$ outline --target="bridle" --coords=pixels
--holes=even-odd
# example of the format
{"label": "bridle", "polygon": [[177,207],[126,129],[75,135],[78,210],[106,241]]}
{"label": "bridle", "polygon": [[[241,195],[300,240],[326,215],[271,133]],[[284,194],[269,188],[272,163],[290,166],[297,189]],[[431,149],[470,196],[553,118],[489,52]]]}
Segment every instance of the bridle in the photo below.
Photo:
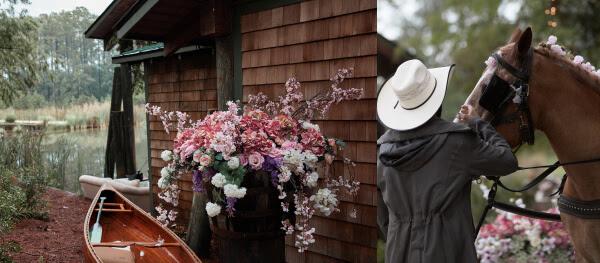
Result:
{"label": "bridle", "polygon": [[[535,139],[534,132],[534,127],[528,102],[529,96],[529,82],[531,75],[531,67],[533,63],[533,49],[529,48],[520,70],[513,66],[505,60],[497,53],[491,54],[498,65],[507,71],[516,79],[513,83],[509,83],[497,75],[498,68],[484,89],[478,103],[492,115],[491,124],[494,126],[505,123],[512,123],[519,121],[520,142],[515,151],[524,143],[532,145]],[[560,221],[560,214],[542,212],[524,208],[501,202],[495,200],[496,194],[499,187],[511,192],[521,192],[529,190],[542,181],[560,166],[575,165],[589,163],[600,162],[600,158],[560,163],[559,161],[549,165],[526,167],[519,167],[518,170],[522,170],[542,168],[547,168],[526,185],[518,189],[514,189],[503,184],[499,177],[486,176],[494,182],[488,194],[487,203],[474,234],[478,234],[486,216],[490,209],[494,208],[529,217],[552,221]],[[551,195],[560,195],[557,204],[560,211],[580,218],[595,219],[600,219],[600,202],[594,201],[584,201],[571,199],[562,195],[562,190],[567,178],[565,173],[558,190]],[[501,114],[511,100],[518,104],[517,111],[506,115]]]}
{"label": "bridle", "polygon": [[[519,130],[520,144],[526,143],[531,145],[534,144],[535,138],[534,127],[528,102],[529,96],[529,83],[532,63],[533,61],[533,49],[529,49],[522,65],[521,69],[518,69],[506,61],[497,53],[493,53],[492,56],[500,67],[504,69],[508,72],[516,79],[513,83],[509,83],[497,75],[498,68],[484,89],[480,98],[479,104],[494,116],[490,122],[493,126],[512,123],[519,121]],[[518,105],[517,111],[506,115],[501,115],[510,101],[516,101]]]}

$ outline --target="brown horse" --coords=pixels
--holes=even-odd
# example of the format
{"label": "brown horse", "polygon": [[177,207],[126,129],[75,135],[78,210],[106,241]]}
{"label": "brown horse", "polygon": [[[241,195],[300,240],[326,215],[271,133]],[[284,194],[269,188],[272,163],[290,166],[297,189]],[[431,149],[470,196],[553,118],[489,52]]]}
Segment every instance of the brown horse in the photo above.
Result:
{"label": "brown horse", "polygon": [[[519,69],[525,64],[527,59],[531,62],[529,84],[529,95],[528,102],[532,127],[542,131],[548,138],[555,153],[561,163],[590,159],[600,157],[600,78],[592,73],[575,64],[566,56],[558,55],[547,46],[543,45],[532,47],[532,30],[528,28],[524,31],[516,30],[506,45],[499,48],[497,54],[514,68]],[[600,262],[600,219],[584,219],[562,212],[561,217],[574,244],[577,262]],[[571,165],[563,167],[569,175],[563,193],[566,198],[584,201],[600,200],[600,162]],[[490,120],[494,116],[480,105],[479,101],[485,88],[494,74],[509,83],[516,82],[516,76],[501,66],[490,63],[485,70],[474,89],[467,99],[465,104],[472,106],[474,111],[484,119]],[[523,142],[523,131],[519,130],[520,121],[507,121],[496,125],[497,131],[507,139],[514,148]],[[507,106],[495,115],[514,116],[519,110],[517,101],[509,101]],[[533,55],[527,55],[531,48]],[[526,120],[528,116],[519,116]]]}

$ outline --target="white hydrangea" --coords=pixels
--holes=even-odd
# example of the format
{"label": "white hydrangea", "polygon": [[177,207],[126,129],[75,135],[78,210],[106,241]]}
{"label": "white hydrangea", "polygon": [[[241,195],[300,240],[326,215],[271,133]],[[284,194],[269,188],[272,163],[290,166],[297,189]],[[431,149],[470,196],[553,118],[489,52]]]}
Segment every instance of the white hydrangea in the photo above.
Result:
{"label": "white hydrangea", "polygon": [[239,199],[243,198],[246,194],[246,190],[248,190],[244,187],[239,188],[237,185],[233,184],[226,184],[224,187],[224,193],[226,197],[230,197]]}
{"label": "white hydrangea", "polygon": [[322,213],[327,216],[331,215],[333,212],[337,210],[338,200],[336,196],[329,188],[323,188],[318,190],[316,194],[310,197],[310,201],[314,202],[313,207]]}
{"label": "white hydrangea", "polygon": [[320,131],[320,127],[316,124],[315,124],[305,121],[306,122],[302,122],[302,128],[305,129],[315,129],[316,131]]}
{"label": "white hydrangea", "polygon": [[319,176],[317,172],[311,172],[306,178],[306,185],[310,187],[316,187],[317,185],[318,180]]}
{"label": "white hydrangea", "polygon": [[224,175],[220,173],[218,173],[214,175],[211,180],[212,185],[213,185],[218,188],[222,188],[225,184],[226,183],[226,179]]}
{"label": "white hydrangea", "polygon": [[284,153],[283,158],[284,164],[290,165],[292,169],[300,171],[304,164],[305,164],[311,168],[315,166],[319,158],[314,154],[308,151],[303,152],[299,150],[295,149],[289,149]]}
{"label": "white hydrangea", "polygon": [[218,205],[218,204],[210,202],[207,202],[206,207],[206,211],[209,217],[213,217],[219,214],[220,214],[221,210],[221,206]]}
{"label": "white hydrangea", "polygon": [[169,161],[173,160],[173,152],[169,150],[163,150],[165,151],[161,152],[161,156],[160,154],[162,160],[166,162],[170,162]]}
{"label": "white hydrangea", "polygon": [[167,166],[168,167],[163,167],[161,170],[160,175],[161,173],[161,177],[170,177],[171,175],[174,171],[173,169]]}
{"label": "white hydrangea", "polygon": [[238,168],[240,163],[239,158],[235,157],[231,157],[229,161],[227,163],[229,168],[233,170]]}
{"label": "white hydrangea", "polygon": [[169,183],[169,182],[166,177],[162,177],[158,180],[157,184],[160,189],[164,189],[168,187]]}

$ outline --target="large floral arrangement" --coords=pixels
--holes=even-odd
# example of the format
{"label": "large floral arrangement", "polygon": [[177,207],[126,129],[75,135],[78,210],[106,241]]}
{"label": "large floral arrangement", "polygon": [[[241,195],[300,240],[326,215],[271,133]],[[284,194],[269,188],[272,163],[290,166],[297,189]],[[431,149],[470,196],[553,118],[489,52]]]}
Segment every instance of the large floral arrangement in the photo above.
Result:
{"label": "large floral arrangement", "polygon": [[[493,262],[538,262],[542,263],[551,262],[569,262],[574,261],[574,251],[567,232],[561,222],[554,222],[534,219],[527,217],[500,211],[499,212],[494,222],[483,226],[475,243],[478,256],[482,263]],[[553,208],[547,212],[557,213],[557,209]]]}
{"label": "large floral arrangement", "polygon": [[[295,244],[301,253],[316,240],[312,237],[315,230],[308,222],[316,211],[327,216],[338,210],[339,194],[356,195],[359,185],[352,172],[335,178],[327,172],[321,176],[317,171],[331,171],[317,168],[331,165],[344,145],[343,141],[323,135],[318,126],[309,120],[327,113],[331,106],[344,100],[359,99],[363,94],[363,89],[343,89],[339,85],[352,74],[352,69],[340,69],[332,79],[331,87],[306,100],[302,94],[300,83],[292,77],[285,84],[286,93],[274,101],[261,93],[249,96],[247,104],[242,111],[238,103],[228,102],[228,110],[215,112],[198,121],[191,121],[187,113],[162,111],[159,107],[147,105],[147,112],[160,118],[167,132],[172,129],[171,122],[177,121],[177,134],[171,151],[162,151],[161,158],[168,163],[162,170],[158,185],[162,189],[159,196],[164,202],[157,207],[158,219],[166,225],[172,226],[177,216],[176,208],[179,191],[177,181],[183,173],[193,172],[194,191],[211,190],[212,200],[206,204],[206,212],[211,218],[223,213],[233,218],[236,214],[235,203],[245,196],[247,190],[242,183],[245,177],[257,172],[268,173],[273,188],[278,189],[282,212],[294,214],[294,221],[287,217],[283,217],[281,228],[286,234],[295,234]],[[339,158],[349,166],[355,165],[346,158]],[[324,178],[323,183],[317,183],[320,177]]]}

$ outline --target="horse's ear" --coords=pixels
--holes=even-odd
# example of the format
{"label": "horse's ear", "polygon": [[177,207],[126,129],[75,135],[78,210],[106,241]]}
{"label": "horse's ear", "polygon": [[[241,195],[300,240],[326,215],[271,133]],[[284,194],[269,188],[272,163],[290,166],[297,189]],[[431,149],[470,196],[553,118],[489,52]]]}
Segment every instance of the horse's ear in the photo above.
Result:
{"label": "horse's ear", "polygon": [[517,42],[516,43],[518,54],[521,56],[526,55],[530,48],[531,48],[532,40],[532,31],[530,27],[528,27],[520,36]]}
{"label": "horse's ear", "polygon": [[522,31],[521,32],[520,28],[516,27],[514,31],[512,32],[511,36],[508,41],[507,44],[513,43],[517,42],[517,41],[521,35]]}

